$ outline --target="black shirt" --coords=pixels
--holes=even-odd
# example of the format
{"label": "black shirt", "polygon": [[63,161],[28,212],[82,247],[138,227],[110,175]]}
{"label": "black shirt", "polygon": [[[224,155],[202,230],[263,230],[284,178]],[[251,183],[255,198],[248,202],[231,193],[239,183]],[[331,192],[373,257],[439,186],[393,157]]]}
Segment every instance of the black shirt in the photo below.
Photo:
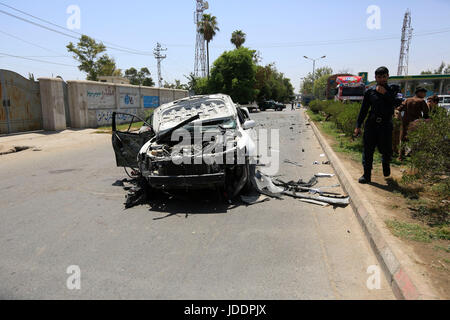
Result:
{"label": "black shirt", "polygon": [[358,117],[357,124],[357,128],[361,128],[364,121],[369,112],[369,119],[374,118],[382,118],[382,121],[385,122],[392,119],[396,107],[400,106],[403,100],[397,97],[398,89],[397,87],[386,86],[386,93],[383,95],[377,92],[375,86],[367,90],[364,96],[361,109]]}

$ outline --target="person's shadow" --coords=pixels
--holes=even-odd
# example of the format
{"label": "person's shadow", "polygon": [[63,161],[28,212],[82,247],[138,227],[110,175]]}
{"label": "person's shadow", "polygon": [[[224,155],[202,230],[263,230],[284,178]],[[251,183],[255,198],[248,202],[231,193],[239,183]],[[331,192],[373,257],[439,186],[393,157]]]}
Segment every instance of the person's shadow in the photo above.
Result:
{"label": "person's shadow", "polygon": [[419,197],[419,192],[423,191],[423,187],[404,187],[398,184],[398,182],[392,178],[387,178],[386,181],[387,184],[385,185],[380,184],[376,182],[371,182],[370,185],[385,191],[393,193],[399,193],[403,195],[405,197],[411,199],[418,199]]}

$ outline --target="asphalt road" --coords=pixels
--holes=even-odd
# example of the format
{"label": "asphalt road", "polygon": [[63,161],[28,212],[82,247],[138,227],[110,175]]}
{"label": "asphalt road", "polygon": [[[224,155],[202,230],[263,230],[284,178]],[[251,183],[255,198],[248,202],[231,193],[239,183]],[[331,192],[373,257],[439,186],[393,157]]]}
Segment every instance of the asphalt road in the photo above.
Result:
{"label": "asphalt road", "polygon": [[[235,206],[212,201],[175,200],[153,206],[147,205],[124,210],[125,190],[112,184],[126,177],[122,169],[116,167],[109,136],[97,135],[86,145],[46,152],[26,152],[0,157],[0,299],[320,299],[394,299],[393,293],[381,272],[381,289],[369,290],[366,284],[368,277],[367,268],[378,263],[350,207],[333,209],[301,202],[295,199],[273,200],[251,206]],[[325,161],[320,156],[323,152],[310,127],[306,125],[300,111],[286,110],[282,112],[269,111],[251,115],[260,125],[257,129],[280,129],[280,150],[271,149],[276,154],[279,150],[282,180],[309,180],[315,172],[333,173],[330,165],[312,165],[314,161]],[[80,266],[81,274],[81,290],[69,290],[66,284],[68,277],[67,268],[72,265]],[[327,186],[338,183],[336,178],[320,179],[320,185]],[[303,167],[282,163],[286,159],[300,163]]]}

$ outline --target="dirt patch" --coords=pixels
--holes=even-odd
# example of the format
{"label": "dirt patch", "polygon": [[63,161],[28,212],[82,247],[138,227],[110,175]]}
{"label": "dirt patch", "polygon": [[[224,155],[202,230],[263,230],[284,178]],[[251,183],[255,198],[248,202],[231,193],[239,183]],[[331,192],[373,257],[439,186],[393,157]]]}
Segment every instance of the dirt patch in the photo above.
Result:
{"label": "dirt patch", "polygon": [[[393,221],[397,222],[399,226],[409,225],[414,227],[413,230],[397,230],[387,227],[394,235],[401,239],[405,246],[403,251],[412,250],[417,259],[413,262],[427,270],[425,276],[430,279],[432,284],[438,291],[441,298],[446,299],[450,299],[450,241],[437,238],[431,238],[427,240],[427,234],[431,234],[431,230],[424,221],[417,219],[417,213],[410,203],[420,191],[420,186],[412,186],[408,189],[400,188],[396,182],[400,180],[402,176],[401,168],[396,166],[392,166],[392,174],[390,180],[383,177],[381,165],[374,165],[371,185],[361,185],[361,188],[368,196],[372,205],[381,219],[386,222]],[[341,153],[336,153],[337,155],[352,177],[356,180],[362,175],[362,164],[354,160],[350,155]],[[336,145],[336,141],[328,135],[321,132],[331,146]],[[410,234],[415,232],[418,234]]]}

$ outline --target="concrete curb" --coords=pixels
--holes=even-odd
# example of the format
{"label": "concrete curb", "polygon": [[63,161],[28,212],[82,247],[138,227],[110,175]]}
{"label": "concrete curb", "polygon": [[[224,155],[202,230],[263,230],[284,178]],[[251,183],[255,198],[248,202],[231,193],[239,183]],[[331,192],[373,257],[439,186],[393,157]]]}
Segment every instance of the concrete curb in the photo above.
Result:
{"label": "concrete curb", "polygon": [[350,202],[354,212],[357,217],[372,248],[387,277],[395,295],[399,299],[413,300],[424,299],[424,294],[419,293],[416,286],[384,238],[372,216],[374,215],[374,209],[367,200],[357,183],[350,175],[335,153],[321,134],[317,127],[305,112],[304,113],[329,160],[337,175],[342,186],[351,198]]}

